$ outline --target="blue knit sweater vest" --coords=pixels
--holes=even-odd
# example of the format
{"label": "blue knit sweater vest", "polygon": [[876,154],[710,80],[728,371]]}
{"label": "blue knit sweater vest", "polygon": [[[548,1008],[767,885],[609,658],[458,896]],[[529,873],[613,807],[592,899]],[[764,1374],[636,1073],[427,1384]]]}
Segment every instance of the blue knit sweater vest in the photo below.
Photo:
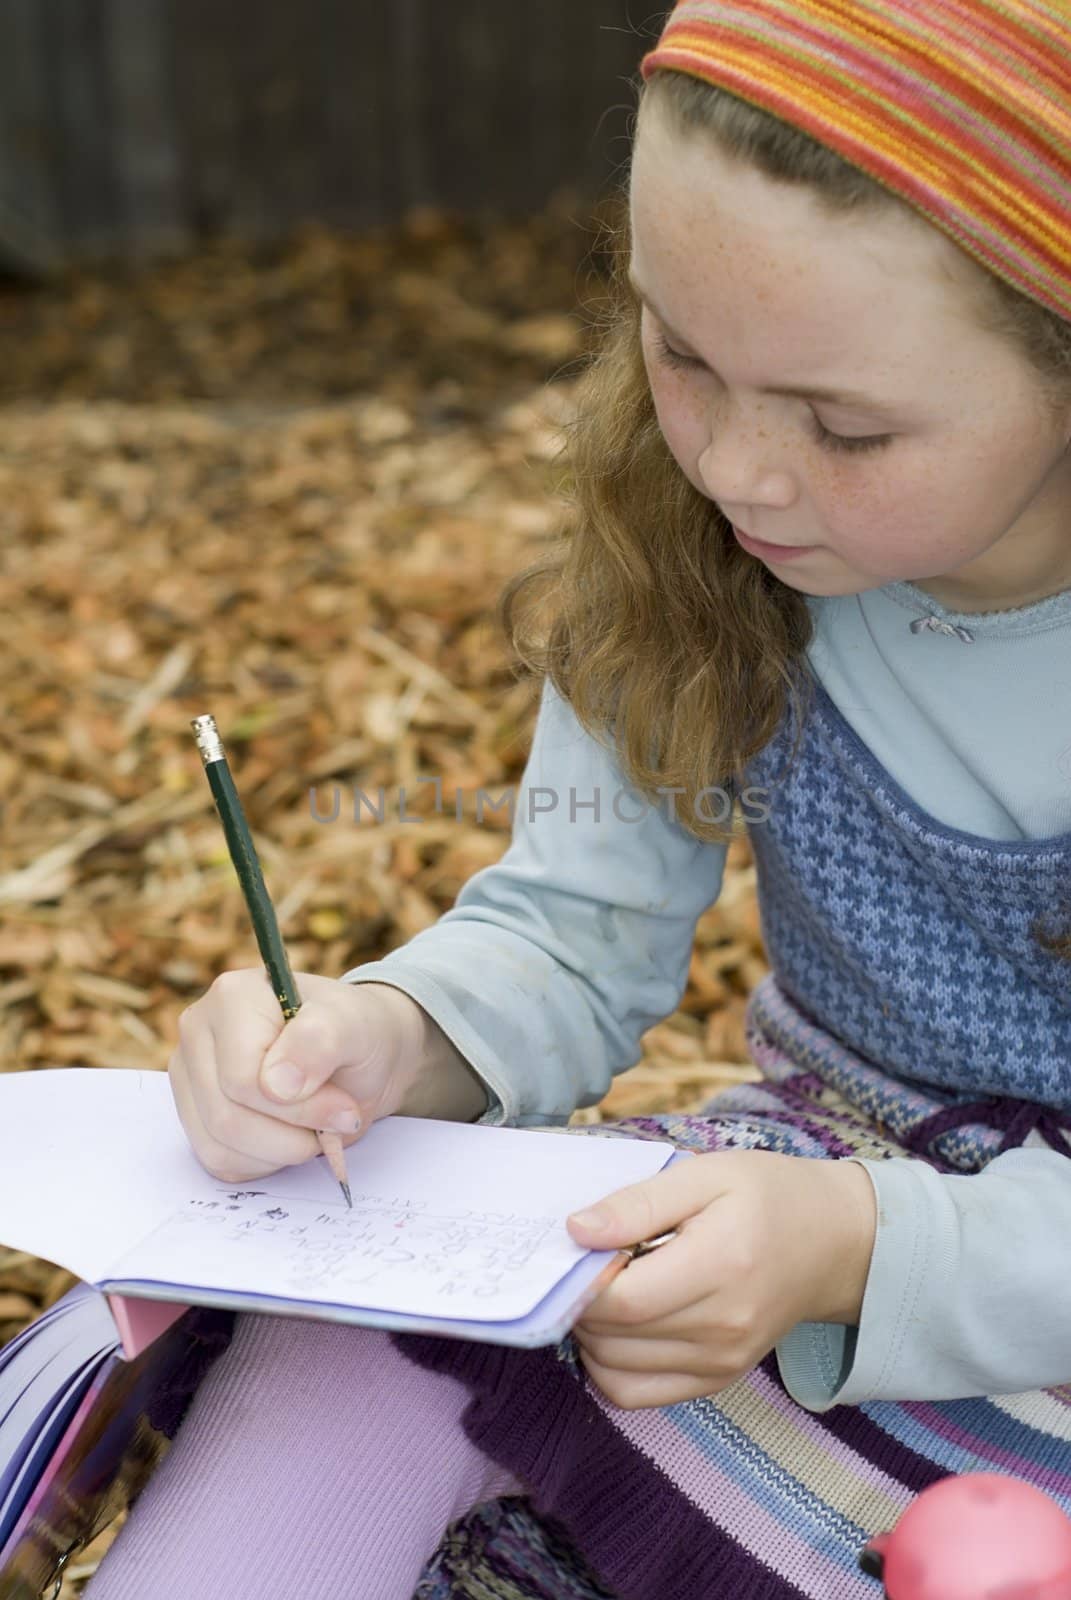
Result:
{"label": "blue knit sweater vest", "polygon": [[1044,950],[1030,934],[1038,918],[1048,934],[1071,929],[1071,833],[1044,840],[993,841],[946,826],[916,805],[852,729],[818,681],[798,753],[790,765],[797,719],[789,705],[772,741],[749,763],[744,776],[763,793],[741,801],[756,862],[762,932],[773,975],[783,991],[819,1028],[896,1079],[946,1094],[950,1102],[992,1093],[1071,1111],[1071,961]]}

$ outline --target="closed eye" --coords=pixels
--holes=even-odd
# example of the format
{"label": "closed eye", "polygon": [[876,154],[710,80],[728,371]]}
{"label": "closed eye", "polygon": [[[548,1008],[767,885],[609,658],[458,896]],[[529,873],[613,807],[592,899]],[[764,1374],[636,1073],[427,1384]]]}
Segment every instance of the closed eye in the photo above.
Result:
{"label": "closed eye", "polygon": [[[826,429],[816,415],[811,412],[812,434],[824,449],[834,452],[861,453],[881,448],[892,442],[895,435],[890,434],[870,436],[843,436]],[[658,357],[663,364],[677,370],[702,368],[703,363],[678,351],[671,346],[662,334],[658,334],[654,340]]]}

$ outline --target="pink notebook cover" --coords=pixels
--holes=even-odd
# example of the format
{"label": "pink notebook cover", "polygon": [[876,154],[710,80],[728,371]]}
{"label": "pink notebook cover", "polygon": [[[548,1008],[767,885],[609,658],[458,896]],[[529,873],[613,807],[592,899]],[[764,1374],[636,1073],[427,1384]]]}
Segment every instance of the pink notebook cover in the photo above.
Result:
{"label": "pink notebook cover", "polygon": [[189,1307],[185,1304],[135,1299],[109,1293],[106,1298],[118,1331],[124,1358],[133,1360],[181,1317]]}
{"label": "pink notebook cover", "polygon": [[146,1409],[146,1398],[168,1382],[187,1352],[181,1339],[169,1340],[168,1332],[188,1308],[171,1303],[133,1301],[120,1296],[105,1296],[129,1350],[140,1344],[138,1359],[115,1350],[105,1358],[53,1449],[37,1483],[0,1552],[0,1596],[5,1600],[36,1600],[52,1583],[63,1554],[81,1548],[123,1509],[149,1478],[168,1441]]}
{"label": "pink notebook cover", "polygon": [[[181,1317],[189,1307],[172,1303],[138,1300],[116,1295],[105,1295],[120,1337],[123,1356],[129,1361],[133,1360]],[[90,1386],[58,1443],[5,1548],[15,1546],[23,1529],[29,1523],[67,1456],[68,1451],[81,1432],[86,1419],[94,1409],[101,1391],[110,1378],[111,1364],[105,1363]]]}
{"label": "pink notebook cover", "polygon": [[111,1373],[111,1363],[106,1361],[87,1390],[82,1401],[52,1453],[39,1481],[11,1532],[8,1542],[0,1552],[0,1559],[17,1546],[24,1531],[29,1525],[50,1486],[66,1460],[69,1450],[80,1434],[84,1424],[96,1405],[100,1394],[109,1380]]}

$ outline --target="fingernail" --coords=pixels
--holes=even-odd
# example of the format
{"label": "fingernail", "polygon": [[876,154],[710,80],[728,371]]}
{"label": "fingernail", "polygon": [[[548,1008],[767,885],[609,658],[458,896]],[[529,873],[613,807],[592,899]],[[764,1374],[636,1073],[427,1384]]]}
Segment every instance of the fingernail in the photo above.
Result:
{"label": "fingernail", "polygon": [[607,1226],[608,1220],[604,1213],[598,1210],[583,1210],[570,1215],[570,1219],[584,1228],[594,1231],[601,1230]]}
{"label": "fingernail", "polygon": [[298,1096],[305,1084],[305,1073],[291,1062],[279,1061],[268,1068],[265,1075],[266,1086],[278,1097],[284,1099],[291,1099]]}
{"label": "fingernail", "polygon": [[327,1126],[332,1130],[343,1134],[357,1132],[361,1125],[361,1116],[356,1112],[343,1109],[333,1114],[328,1120]]}

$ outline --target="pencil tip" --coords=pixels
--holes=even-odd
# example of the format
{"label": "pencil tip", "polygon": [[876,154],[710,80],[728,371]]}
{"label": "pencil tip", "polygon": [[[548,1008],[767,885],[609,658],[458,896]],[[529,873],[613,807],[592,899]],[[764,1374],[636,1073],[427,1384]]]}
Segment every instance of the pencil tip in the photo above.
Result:
{"label": "pencil tip", "polygon": [[342,1183],[341,1187],[346,1200],[347,1206],[352,1210],[352,1200],[350,1190],[348,1183]]}

